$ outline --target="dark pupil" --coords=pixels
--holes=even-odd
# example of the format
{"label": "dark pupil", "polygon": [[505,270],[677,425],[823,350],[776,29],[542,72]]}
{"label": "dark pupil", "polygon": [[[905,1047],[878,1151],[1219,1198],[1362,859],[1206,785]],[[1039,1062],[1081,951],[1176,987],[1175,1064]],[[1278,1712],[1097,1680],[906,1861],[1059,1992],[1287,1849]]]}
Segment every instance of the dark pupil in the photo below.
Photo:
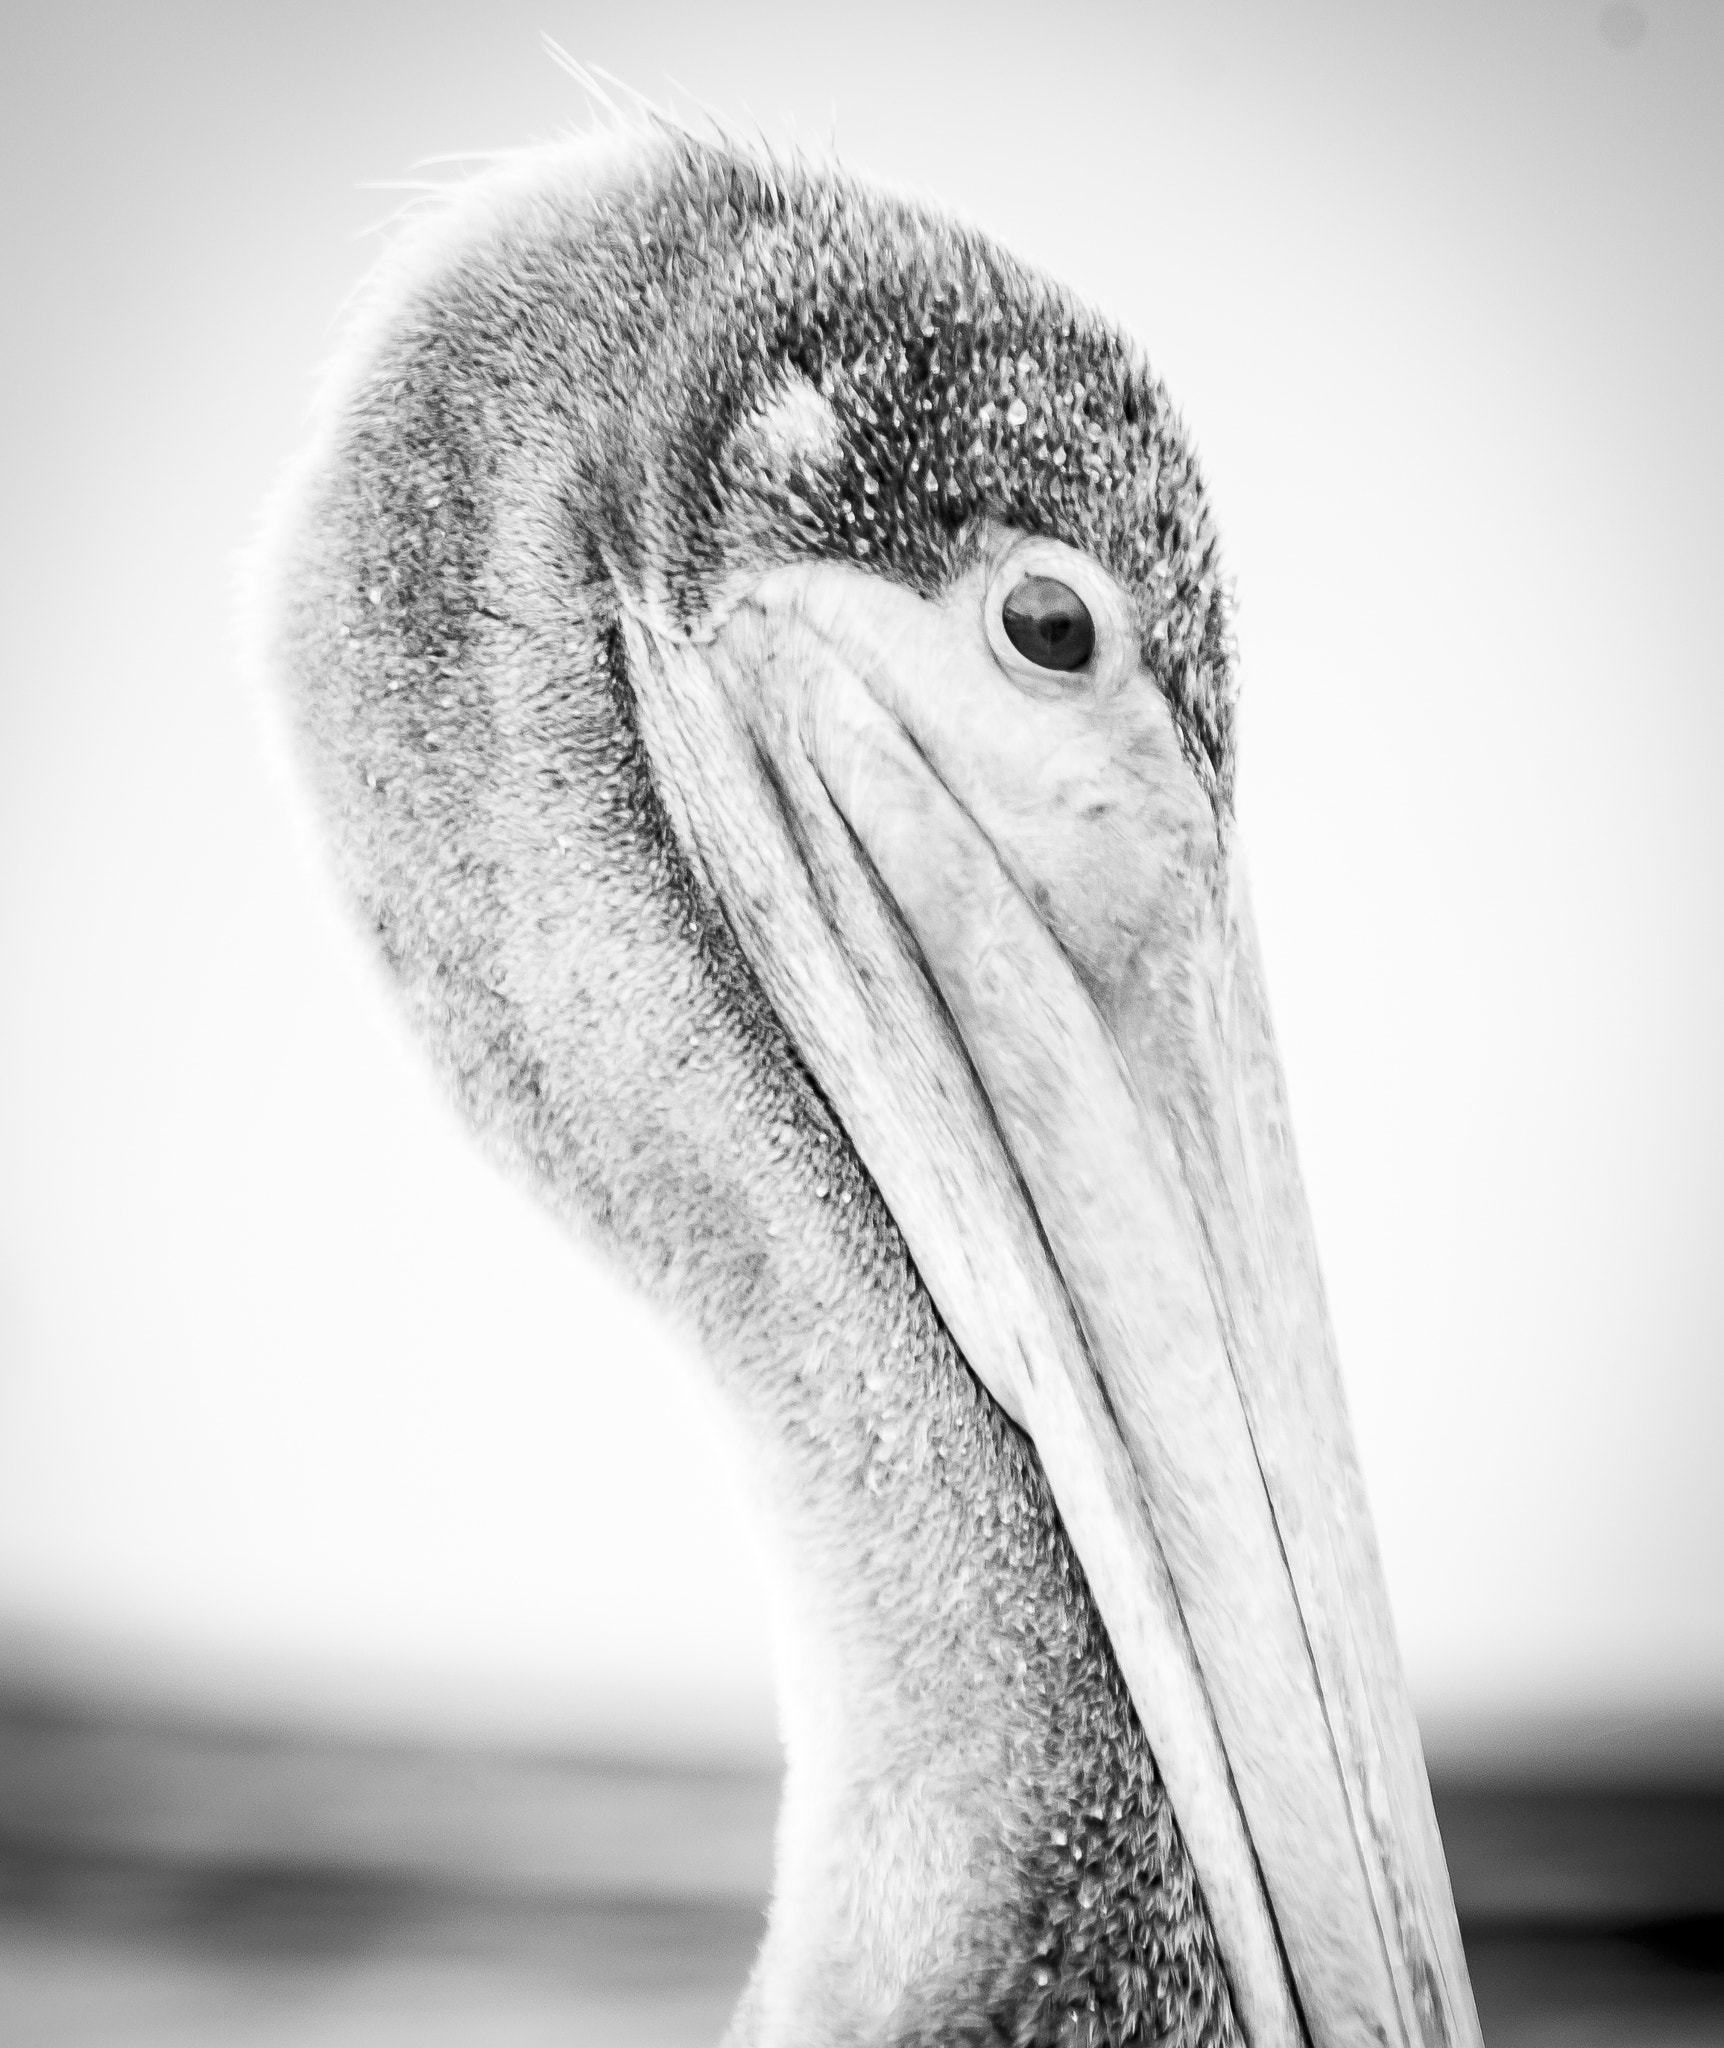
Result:
{"label": "dark pupil", "polygon": [[1011,644],[1032,663],[1055,671],[1072,671],[1084,666],[1095,648],[1095,631],[1090,613],[1075,592],[1058,580],[1032,576],[1019,583],[1005,599],[1001,619]]}

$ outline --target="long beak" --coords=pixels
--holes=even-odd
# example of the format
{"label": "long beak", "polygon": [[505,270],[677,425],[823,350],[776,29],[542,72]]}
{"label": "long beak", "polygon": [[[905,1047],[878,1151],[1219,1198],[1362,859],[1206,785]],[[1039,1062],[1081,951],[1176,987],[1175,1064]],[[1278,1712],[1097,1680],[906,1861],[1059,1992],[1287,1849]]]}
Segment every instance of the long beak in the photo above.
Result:
{"label": "long beak", "polygon": [[792,610],[744,615],[679,681],[642,692],[648,737],[739,935],[899,1221],[917,1265],[972,1366],[1033,1438],[1165,1782],[1209,1907],[1246,2038],[1253,2044],[1466,2044],[1480,2040],[1452,1903],[1338,1375],[1242,881],[1218,842],[1203,852],[1193,809],[1168,826],[1178,746],[1090,752],[1087,809],[1044,767],[1016,774],[990,755],[947,664],[937,692],[906,676],[902,635],[860,650],[809,604],[806,578]]}

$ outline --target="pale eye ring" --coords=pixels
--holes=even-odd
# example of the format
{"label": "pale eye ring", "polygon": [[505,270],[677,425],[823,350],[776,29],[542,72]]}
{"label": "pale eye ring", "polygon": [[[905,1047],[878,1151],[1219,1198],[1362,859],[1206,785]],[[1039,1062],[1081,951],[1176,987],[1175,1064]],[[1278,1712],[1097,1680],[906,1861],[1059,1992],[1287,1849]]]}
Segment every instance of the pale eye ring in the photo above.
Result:
{"label": "pale eye ring", "polygon": [[1000,617],[1005,634],[1018,653],[1037,667],[1057,672],[1074,672],[1088,664],[1096,645],[1096,626],[1087,605],[1069,585],[1053,577],[1030,575],[1018,582],[1003,600]]}

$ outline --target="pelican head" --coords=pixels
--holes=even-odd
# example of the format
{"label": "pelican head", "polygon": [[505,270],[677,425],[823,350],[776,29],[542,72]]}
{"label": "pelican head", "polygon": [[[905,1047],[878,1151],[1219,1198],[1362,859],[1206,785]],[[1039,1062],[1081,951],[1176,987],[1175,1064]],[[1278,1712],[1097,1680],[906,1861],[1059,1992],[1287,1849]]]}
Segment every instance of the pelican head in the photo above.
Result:
{"label": "pelican head", "polygon": [[736,2048],[889,2043],[1470,2044],[1480,2037],[1333,1352],[1233,827],[1235,663],[1208,499],[1171,403],[1129,340],[974,231],[840,177],[657,125],[494,172],[408,239],[372,296],[275,523],[263,637],[346,882],[419,1027],[479,1130],[542,1196],[693,1326],[735,1416],[776,1563],[786,1787],[770,1926],[729,2038]]}

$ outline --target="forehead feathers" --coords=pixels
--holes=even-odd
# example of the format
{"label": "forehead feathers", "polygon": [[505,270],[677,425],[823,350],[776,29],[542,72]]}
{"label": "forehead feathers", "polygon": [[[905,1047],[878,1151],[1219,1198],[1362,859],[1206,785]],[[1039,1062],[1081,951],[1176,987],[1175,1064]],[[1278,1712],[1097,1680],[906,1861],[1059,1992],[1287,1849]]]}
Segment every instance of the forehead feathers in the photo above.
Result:
{"label": "forehead feathers", "polygon": [[834,172],[778,163],[669,130],[643,141],[596,182],[575,162],[543,178],[422,297],[416,328],[442,334],[490,378],[535,376],[540,404],[569,419],[567,497],[606,571],[677,630],[700,634],[763,568],[793,558],[843,559],[933,595],[971,559],[983,521],[998,521],[1087,550],[1122,582],[1136,609],[1143,659],[1172,707],[1187,755],[1221,813],[1231,805],[1234,654],[1215,536],[1198,468],[1164,389],[1116,330],[981,236],[926,208],[868,190]]}

